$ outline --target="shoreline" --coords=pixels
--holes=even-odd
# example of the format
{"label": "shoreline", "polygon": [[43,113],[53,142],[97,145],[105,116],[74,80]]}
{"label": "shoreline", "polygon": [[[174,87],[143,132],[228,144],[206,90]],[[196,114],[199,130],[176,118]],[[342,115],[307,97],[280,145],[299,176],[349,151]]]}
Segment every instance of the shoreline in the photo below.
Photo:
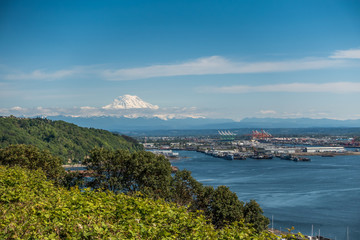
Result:
{"label": "shoreline", "polygon": [[317,152],[313,153],[305,152],[300,152],[292,154],[292,155],[303,156],[344,156],[355,155],[359,155],[360,157],[360,152],[353,152],[350,151],[346,152]]}
{"label": "shoreline", "polygon": [[67,165],[62,165],[62,167],[67,168],[76,168],[87,167],[85,165],[79,164],[65,164]]}

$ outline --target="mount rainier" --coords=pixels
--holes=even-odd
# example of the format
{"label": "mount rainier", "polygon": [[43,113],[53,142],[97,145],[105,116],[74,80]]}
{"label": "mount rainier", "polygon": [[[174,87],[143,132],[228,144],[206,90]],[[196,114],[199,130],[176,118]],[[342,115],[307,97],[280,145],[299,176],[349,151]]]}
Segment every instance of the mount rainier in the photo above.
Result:
{"label": "mount rainier", "polygon": [[125,96],[120,96],[114,99],[114,101],[110,104],[103,107],[101,108],[109,110],[122,109],[155,109],[153,110],[159,109],[159,106],[155,105],[153,105],[144,101],[140,98],[138,96],[130,95],[123,95]]}

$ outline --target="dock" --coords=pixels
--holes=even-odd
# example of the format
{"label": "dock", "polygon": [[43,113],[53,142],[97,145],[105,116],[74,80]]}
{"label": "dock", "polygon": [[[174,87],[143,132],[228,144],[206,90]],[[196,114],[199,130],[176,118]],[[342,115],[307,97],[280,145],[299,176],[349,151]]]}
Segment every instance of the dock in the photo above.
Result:
{"label": "dock", "polygon": [[357,152],[347,151],[345,152],[297,152],[296,155],[303,156],[341,156],[356,155],[360,156],[360,152]]}

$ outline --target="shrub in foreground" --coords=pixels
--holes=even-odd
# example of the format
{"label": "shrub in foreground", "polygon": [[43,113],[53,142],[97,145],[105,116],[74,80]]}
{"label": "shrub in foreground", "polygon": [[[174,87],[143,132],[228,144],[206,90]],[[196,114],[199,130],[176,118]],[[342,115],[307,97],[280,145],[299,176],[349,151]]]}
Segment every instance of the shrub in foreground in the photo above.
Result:
{"label": "shrub in foreground", "polygon": [[81,191],[77,187],[69,190],[54,186],[52,182],[46,180],[46,176],[40,171],[24,169],[17,167],[8,167],[0,166],[0,239],[278,239],[273,235],[267,232],[258,233],[253,229],[240,222],[236,222],[221,229],[215,229],[212,224],[207,222],[202,214],[198,212],[190,212],[184,207],[180,207],[162,200],[155,200],[143,197],[128,196],[123,194],[115,194],[109,191],[104,192],[85,190]]}

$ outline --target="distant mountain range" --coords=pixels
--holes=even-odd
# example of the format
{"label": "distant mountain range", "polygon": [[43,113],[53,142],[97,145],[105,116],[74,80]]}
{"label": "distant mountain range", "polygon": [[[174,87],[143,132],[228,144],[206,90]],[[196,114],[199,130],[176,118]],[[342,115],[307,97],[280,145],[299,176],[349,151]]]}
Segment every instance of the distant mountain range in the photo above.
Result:
{"label": "distant mountain range", "polygon": [[84,127],[90,127],[125,133],[131,131],[172,130],[196,130],[229,129],[252,128],[254,129],[285,128],[343,128],[360,127],[360,119],[356,120],[310,119],[312,118],[246,118],[240,121],[236,121],[229,119],[212,119],[206,118],[196,111],[196,108],[163,108],[145,101],[137,96],[127,94],[116,98],[111,103],[102,107],[92,107],[88,106],[69,108],[44,108],[40,107],[34,108],[30,108],[14,107],[10,109],[0,109],[0,114],[4,116],[8,116],[12,115],[16,116],[29,117],[41,116],[53,120],[63,120]]}
{"label": "distant mountain range", "polygon": [[340,127],[345,128],[356,127],[360,127],[360,119],[356,120],[344,120],[322,119],[300,118],[293,119],[271,118],[246,118],[238,122],[228,119],[187,118],[183,119],[172,119],[164,120],[156,117],[152,118],[138,117],[140,118],[112,117],[79,117],[57,116],[52,116],[48,119],[55,120],[63,120],[84,127],[89,127],[121,132],[141,130],[183,130],[187,129],[191,130],[196,129],[225,129],[248,128],[260,129],[261,128],[325,128]]}

